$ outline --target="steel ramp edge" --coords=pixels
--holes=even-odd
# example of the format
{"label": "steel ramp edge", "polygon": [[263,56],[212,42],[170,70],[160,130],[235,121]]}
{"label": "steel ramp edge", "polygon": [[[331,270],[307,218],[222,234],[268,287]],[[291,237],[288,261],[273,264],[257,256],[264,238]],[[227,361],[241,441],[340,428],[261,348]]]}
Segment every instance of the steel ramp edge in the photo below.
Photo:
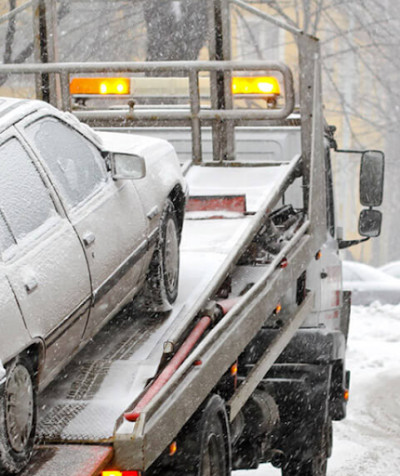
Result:
{"label": "steel ramp edge", "polygon": [[[171,379],[147,406],[136,423],[122,421],[116,432],[114,446],[116,461],[119,466],[141,470],[147,469],[170,443],[204,400],[219,380],[265,323],[267,316],[272,315],[274,308],[288,288],[296,283],[298,276],[305,270],[307,265],[314,257],[319,245],[306,233],[310,222],[306,222],[292,239],[287,248],[282,251],[287,257],[290,264],[287,268],[279,268],[279,263],[282,258],[280,253],[268,268],[263,276],[205,338],[186,360]],[[267,367],[271,366],[292,336],[301,325],[301,318],[296,319],[297,311],[289,314],[275,345],[275,359],[269,359]],[[193,366],[194,361],[202,361],[201,366]],[[307,300],[307,309],[311,299]]]}
{"label": "steel ramp edge", "polygon": [[35,449],[34,455],[28,468],[21,473],[20,476],[55,476],[59,475],[72,476],[98,476],[112,459],[113,454],[113,450],[111,446],[84,445],[44,445]]}

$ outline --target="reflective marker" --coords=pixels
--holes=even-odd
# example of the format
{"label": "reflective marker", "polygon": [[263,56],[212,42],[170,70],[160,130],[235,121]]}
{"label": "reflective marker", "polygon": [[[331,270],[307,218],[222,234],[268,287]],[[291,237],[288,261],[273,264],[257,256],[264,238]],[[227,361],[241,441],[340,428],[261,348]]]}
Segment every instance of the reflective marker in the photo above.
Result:
{"label": "reflective marker", "polygon": [[274,312],[274,314],[279,314],[281,312],[282,308],[281,304],[278,304],[275,309]]}
{"label": "reflective marker", "polygon": [[175,441],[171,443],[169,449],[169,455],[172,456],[176,453],[177,449],[177,444]]}

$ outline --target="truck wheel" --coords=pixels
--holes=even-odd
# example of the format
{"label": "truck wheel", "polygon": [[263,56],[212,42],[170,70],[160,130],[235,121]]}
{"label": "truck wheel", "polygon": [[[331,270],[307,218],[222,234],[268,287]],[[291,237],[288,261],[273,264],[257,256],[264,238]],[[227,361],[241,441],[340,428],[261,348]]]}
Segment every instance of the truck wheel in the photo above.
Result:
{"label": "truck wheel", "polygon": [[231,456],[229,423],[223,398],[214,394],[207,401],[184,427],[177,439],[178,450],[174,457],[176,462],[172,462],[170,458],[162,461],[154,473],[150,475],[163,475],[167,474],[191,476],[231,476]]}
{"label": "truck wheel", "polygon": [[332,441],[332,423],[330,419],[327,420],[321,439],[319,452],[310,459],[302,462],[290,462],[282,468],[282,476],[326,476],[328,459],[331,455]]}
{"label": "truck wheel", "polygon": [[319,455],[306,462],[298,463],[292,463],[285,467],[282,471],[282,476],[326,476],[327,472],[327,456]]}
{"label": "truck wheel", "polygon": [[20,356],[13,361],[7,367],[6,381],[0,391],[0,474],[5,474],[9,473],[14,474],[20,472],[28,463],[32,453],[36,428],[36,390],[33,378],[33,372],[32,365],[26,357]]}
{"label": "truck wheel", "polygon": [[225,419],[226,415],[225,410],[216,400],[206,409],[207,413],[203,417],[203,424],[201,429],[200,460],[199,476],[224,476],[230,474],[229,467],[229,460],[227,452],[225,425]]}
{"label": "truck wheel", "polygon": [[151,261],[148,274],[146,280],[146,285],[145,294],[148,301],[148,305],[152,310],[162,312],[170,310],[172,303],[176,300],[178,291],[179,271],[179,230],[175,207],[168,198],[165,204],[161,220],[159,236],[158,242]]}

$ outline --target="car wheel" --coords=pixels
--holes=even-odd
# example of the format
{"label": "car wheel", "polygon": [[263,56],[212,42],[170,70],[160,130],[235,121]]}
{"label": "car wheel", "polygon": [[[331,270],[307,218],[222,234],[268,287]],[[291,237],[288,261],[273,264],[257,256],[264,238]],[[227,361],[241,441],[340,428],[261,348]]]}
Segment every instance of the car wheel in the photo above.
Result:
{"label": "car wheel", "polygon": [[148,274],[146,280],[146,288],[145,293],[148,298],[148,306],[153,310],[162,312],[170,310],[172,303],[177,299],[179,276],[179,228],[175,208],[171,201],[167,199],[161,218],[158,242],[151,261]]}
{"label": "car wheel", "polygon": [[32,365],[26,357],[21,356],[13,360],[7,367],[6,372],[6,380],[0,391],[0,474],[8,473],[15,474],[22,470],[28,463],[32,453],[36,428],[36,390],[33,375]]}

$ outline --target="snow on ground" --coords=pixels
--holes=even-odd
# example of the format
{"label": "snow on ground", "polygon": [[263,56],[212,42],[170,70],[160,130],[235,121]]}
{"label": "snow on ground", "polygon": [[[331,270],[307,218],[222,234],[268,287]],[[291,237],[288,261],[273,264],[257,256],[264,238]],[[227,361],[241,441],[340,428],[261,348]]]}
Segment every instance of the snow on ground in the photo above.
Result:
{"label": "snow on ground", "polygon": [[[334,423],[334,440],[333,453],[328,466],[328,476],[400,476],[400,306],[374,304],[368,307],[353,306],[348,347],[347,366],[352,372],[347,420]],[[234,476],[279,476],[281,471],[264,464],[256,470],[234,472]]]}

